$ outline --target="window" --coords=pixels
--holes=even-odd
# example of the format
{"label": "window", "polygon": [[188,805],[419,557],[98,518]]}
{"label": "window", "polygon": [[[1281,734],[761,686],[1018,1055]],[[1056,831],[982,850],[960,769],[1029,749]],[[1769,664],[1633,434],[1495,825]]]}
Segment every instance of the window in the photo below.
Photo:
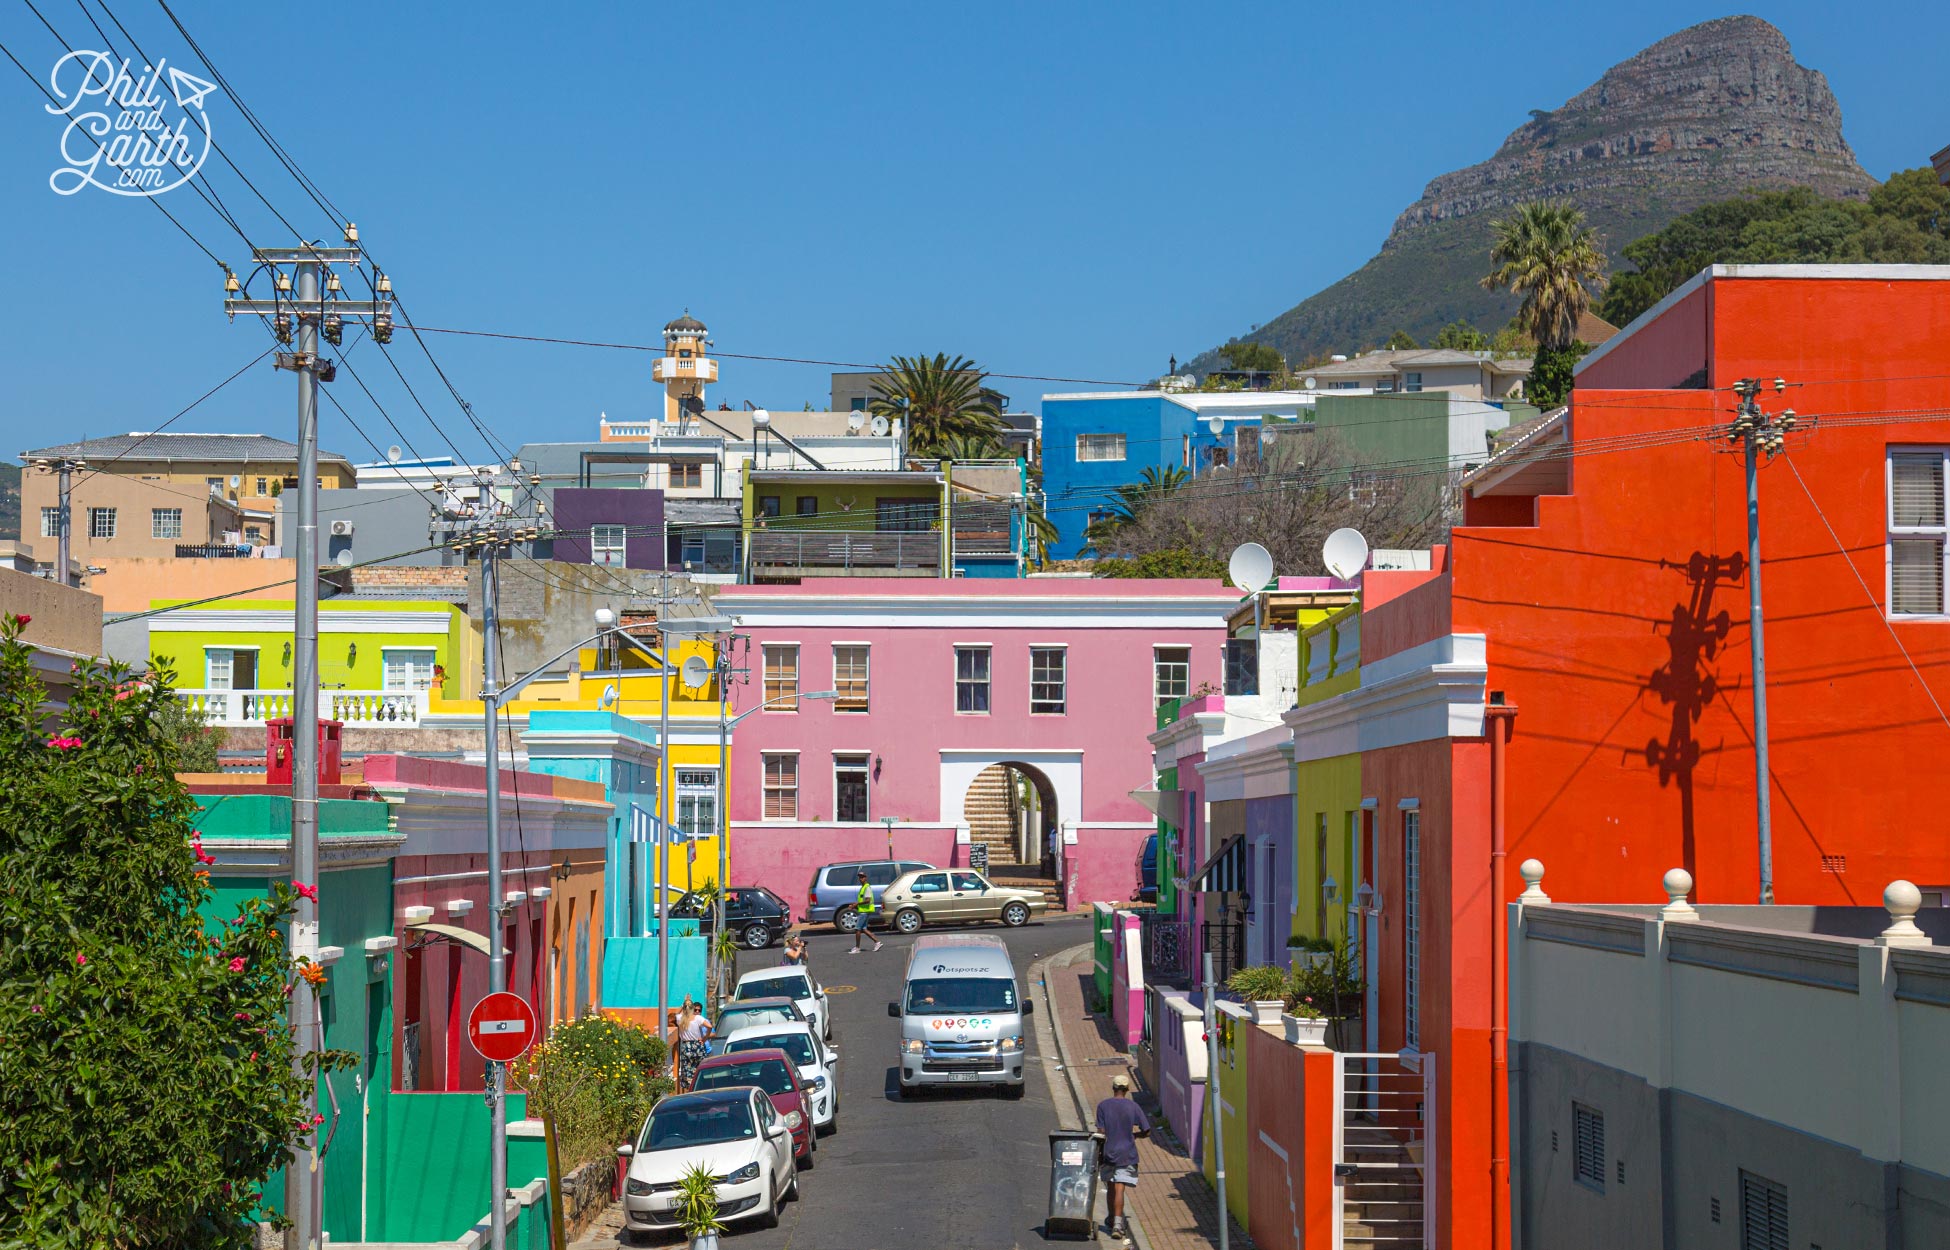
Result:
{"label": "window", "polygon": [[182,508],[154,508],[152,512],[152,539],[179,539],[182,535]]}
{"label": "window", "polygon": [[835,820],[844,823],[865,823],[869,822],[869,757],[865,754],[838,754],[834,756],[835,796]]}
{"label": "window", "polygon": [[210,477],[206,477],[206,484],[213,494],[220,494],[224,484],[224,478],[220,476],[214,476]]}
{"label": "window", "polygon": [[802,516],[816,516],[818,512],[818,501],[816,497],[806,496],[798,496],[796,500],[796,514]]}
{"label": "window", "polygon": [[267,477],[261,476],[255,477],[255,494],[259,496],[264,496],[268,494],[268,481]]}
{"label": "window", "polygon": [[987,646],[955,647],[955,708],[956,712],[985,713],[990,712],[990,650]]}
{"label": "window", "polygon": [[1154,647],[1154,679],[1155,701],[1160,706],[1168,702],[1185,698],[1189,690],[1190,647]]}
{"label": "window", "polygon": [[1403,853],[1404,877],[1404,998],[1405,1044],[1407,1049],[1419,1052],[1420,941],[1419,810],[1408,810],[1403,813],[1404,848]]}
{"label": "window", "polygon": [[1126,435],[1122,433],[1085,433],[1076,435],[1076,460],[1080,462],[1103,461],[1124,461],[1126,457]]}
{"label": "window", "polygon": [[862,644],[836,644],[833,648],[834,672],[834,687],[838,696],[835,702],[835,711],[863,713],[869,711],[869,646]]}
{"label": "window", "polygon": [[1740,1250],[1789,1250],[1788,1194],[1783,1186],[1741,1169],[1741,1229]]}
{"label": "window", "polygon": [[59,537],[60,517],[61,509],[57,506],[41,508],[40,536],[46,538]]}
{"label": "window", "polygon": [[980,891],[988,888],[988,885],[978,874],[971,872],[951,872],[951,887],[958,891]]}
{"label": "window", "polygon": [[797,755],[792,753],[763,753],[764,779],[764,820],[796,820],[798,791]]}
{"label": "window", "polygon": [[876,502],[876,528],[883,532],[924,532],[931,529],[939,513],[939,500],[926,497],[877,497]]}
{"label": "window", "polygon": [[672,464],[669,470],[669,485],[673,488],[697,488],[702,486],[702,465],[698,463]]}
{"label": "window", "polygon": [[260,526],[254,525],[247,525],[244,530],[244,536],[247,541],[254,543],[261,542],[263,537],[263,532]]}
{"label": "window", "polygon": [[89,537],[96,539],[112,539],[116,537],[117,523],[115,508],[89,508]]}
{"label": "window", "polygon": [[592,525],[591,530],[591,564],[618,566],[624,565],[626,558],[627,532],[624,525]]}
{"label": "window", "polygon": [[1225,646],[1225,694],[1229,696],[1252,696],[1259,694],[1257,639],[1229,639]]}
{"label": "window", "polygon": [[1604,1155],[1604,1118],[1601,1112],[1575,1102],[1572,1106],[1573,1130],[1574,1178],[1580,1183],[1603,1193],[1605,1186]]}
{"label": "window", "polygon": [[948,878],[945,872],[918,875],[908,888],[914,894],[934,893],[945,893],[948,889]]}
{"label": "window", "polygon": [[1421,392],[1423,388],[1423,376],[1421,372],[1403,372],[1403,391],[1408,392]]}
{"label": "window", "polygon": [[382,648],[383,689],[387,691],[413,691],[429,689],[433,685],[436,654],[433,648]]}
{"label": "window", "polygon": [[766,704],[777,702],[771,710],[792,711],[797,710],[799,647],[795,644],[766,644],[763,648],[764,670],[764,693]]}
{"label": "window", "polygon": [[1334,390],[1353,390],[1359,388],[1359,383],[1352,380],[1344,380],[1342,381],[1330,381],[1327,386],[1327,389]]}
{"label": "window", "polygon": [[1206,449],[1208,464],[1214,468],[1227,467],[1231,462],[1230,450],[1222,446],[1213,446]]}
{"label": "window", "polygon": [[775,518],[781,515],[781,498],[777,496],[759,496],[758,501],[758,516],[766,518]]}
{"label": "window", "polygon": [[718,829],[718,774],[716,769],[701,769],[683,768],[676,771],[673,795],[675,802],[675,825],[687,838],[714,836]]}
{"label": "window", "polygon": [[1062,647],[1031,647],[1031,672],[1030,710],[1032,714],[1047,714],[1058,715],[1066,713],[1067,689],[1067,650]]}
{"label": "window", "polygon": [[862,396],[856,396],[849,399],[849,411],[860,412],[866,411],[867,407],[867,399]]}
{"label": "window", "polygon": [[1942,615],[1947,610],[1944,597],[1946,548],[1945,453],[1940,451],[1892,451],[1888,458],[1889,535],[1889,609],[1892,615]]}

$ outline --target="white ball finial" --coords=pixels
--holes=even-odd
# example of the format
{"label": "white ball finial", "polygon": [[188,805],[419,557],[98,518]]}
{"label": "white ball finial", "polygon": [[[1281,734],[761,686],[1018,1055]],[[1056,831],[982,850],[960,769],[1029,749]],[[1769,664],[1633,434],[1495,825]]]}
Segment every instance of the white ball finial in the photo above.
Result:
{"label": "white ball finial", "polygon": [[1661,910],[1662,918],[1669,921],[1690,921],[1698,919],[1698,913],[1687,900],[1695,885],[1694,877],[1682,867],[1675,867],[1664,874],[1662,884],[1669,901]]}
{"label": "white ball finial", "polygon": [[1541,861],[1533,857],[1520,863],[1518,871],[1526,887],[1519,897],[1519,903],[1544,904],[1551,902],[1549,896],[1542,889],[1541,882],[1545,874],[1545,867]]}
{"label": "white ball finial", "polygon": [[1908,880],[1898,879],[1890,883],[1883,892],[1883,902],[1892,922],[1876,939],[1877,944],[1883,946],[1919,946],[1932,945],[1929,937],[1915,924],[1915,917],[1922,904],[1921,890]]}

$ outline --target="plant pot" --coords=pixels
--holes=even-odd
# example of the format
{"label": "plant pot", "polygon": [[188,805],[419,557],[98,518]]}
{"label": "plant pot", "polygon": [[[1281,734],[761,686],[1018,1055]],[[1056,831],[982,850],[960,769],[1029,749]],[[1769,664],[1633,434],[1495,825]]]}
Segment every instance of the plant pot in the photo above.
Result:
{"label": "plant pot", "polygon": [[1297,1016],[1282,1012],[1279,1018],[1284,1030],[1285,1039],[1289,1044],[1321,1046],[1325,1044],[1325,1036],[1329,1021],[1323,1018],[1310,1018]]}
{"label": "plant pot", "polygon": [[719,1250],[719,1235],[715,1232],[696,1235],[690,1238],[689,1243],[690,1250]]}
{"label": "plant pot", "polygon": [[1252,1000],[1250,1006],[1254,1014],[1254,1023],[1262,1025],[1272,1025],[1279,1022],[1284,1005],[1283,1001],[1279,999]]}

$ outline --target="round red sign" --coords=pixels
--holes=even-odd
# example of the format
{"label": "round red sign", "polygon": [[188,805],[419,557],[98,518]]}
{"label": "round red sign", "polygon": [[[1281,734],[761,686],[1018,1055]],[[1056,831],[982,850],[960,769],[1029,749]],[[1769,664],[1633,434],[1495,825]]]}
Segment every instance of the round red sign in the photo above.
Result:
{"label": "round red sign", "polygon": [[536,1040],[537,1022],[533,1010],[525,1000],[515,993],[499,992],[487,995],[474,1006],[468,1017],[467,1030],[470,1041],[475,1050],[489,1061],[510,1062],[526,1052]]}

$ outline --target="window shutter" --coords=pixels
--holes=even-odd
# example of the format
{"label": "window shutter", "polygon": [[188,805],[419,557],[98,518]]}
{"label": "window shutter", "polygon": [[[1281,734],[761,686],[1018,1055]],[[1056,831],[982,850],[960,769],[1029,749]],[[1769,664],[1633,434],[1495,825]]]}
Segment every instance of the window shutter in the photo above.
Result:
{"label": "window shutter", "polygon": [[1573,1103],[1574,1135],[1574,1173],[1578,1180],[1601,1190],[1604,1186],[1604,1162],[1605,1152],[1603,1115],[1594,1109]]}
{"label": "window shutter", "polygon": [[1740,1172],[1741,1190],[1741,1250],[1789,1250],[1789,1239],[1787,1193],[1784,1188],[1771,1181],[1744,1171]]}
{"label": "window shutter", "polygon": [[1895,527],[1937,527],[1945,525],[1944,458],[1939,452],[1925,453],[1894,453],[1890,456],[1891,508],[1891,524]]}
{"label": "window shutter", "polygon": [[1890,610],[1896,614],[1941,614],[1944,609],[1944,560],[1942,540],[1934,537],[1891,537]]}

